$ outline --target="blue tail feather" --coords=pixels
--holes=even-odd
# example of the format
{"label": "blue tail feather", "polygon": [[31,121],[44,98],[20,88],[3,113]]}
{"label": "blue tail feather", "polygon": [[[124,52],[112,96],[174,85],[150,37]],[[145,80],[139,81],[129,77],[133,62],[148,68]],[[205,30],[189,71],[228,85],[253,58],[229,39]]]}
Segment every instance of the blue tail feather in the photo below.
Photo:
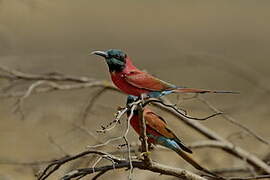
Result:
{"label": "blue tail feather", "polygon": [[192,151],[188,148],[181,142],[178,141],[178,140],[167,138],[162,136],[158,136],[148,135],[150,137],[155,139],[157,144],[159,144],[163,146],[173,150],[177,152],[178,150],[179,152],[179,149],[183,150],[189,153],[192,153]]}

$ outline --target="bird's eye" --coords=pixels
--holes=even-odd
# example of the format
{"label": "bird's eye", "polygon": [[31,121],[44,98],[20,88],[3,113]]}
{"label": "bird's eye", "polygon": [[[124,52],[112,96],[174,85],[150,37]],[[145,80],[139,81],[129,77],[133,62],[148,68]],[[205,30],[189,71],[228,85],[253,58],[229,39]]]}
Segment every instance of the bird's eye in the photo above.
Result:
{"label": "bird's eye", "polygon": [[119,55],[115,55],[115,58],[120,60],[121,58],[121,56]]}

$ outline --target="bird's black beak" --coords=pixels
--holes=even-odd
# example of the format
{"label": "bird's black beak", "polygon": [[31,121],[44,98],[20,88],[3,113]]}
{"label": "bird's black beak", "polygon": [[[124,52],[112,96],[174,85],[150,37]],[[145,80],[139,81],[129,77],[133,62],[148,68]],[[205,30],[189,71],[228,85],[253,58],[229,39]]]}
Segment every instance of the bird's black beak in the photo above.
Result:
{"label": "bird's black beak", "polygon": [[108,58],[108,53],[103,51],[94,51],[90,54],[92,54],[104,57],[104,58]]}

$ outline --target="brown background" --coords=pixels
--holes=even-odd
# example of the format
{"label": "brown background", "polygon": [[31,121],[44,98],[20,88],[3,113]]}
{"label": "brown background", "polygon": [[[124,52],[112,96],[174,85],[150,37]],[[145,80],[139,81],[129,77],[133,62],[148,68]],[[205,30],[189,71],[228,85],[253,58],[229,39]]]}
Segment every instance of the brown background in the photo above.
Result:
{"label": "brown background", "polygon": [[[112,48],[123,49],[130,55],[137,66],[157,76],[176,84],[191,87],[240,91],[241,95],[202,95],[222,110],[269,140],[269,115],[270,97],[269,70],[270,44],[269,1],[265,0],[255,1],[244,0],[234,1],[202,1],[156,0],[142,1],[120,0],[110,1],[100,0],[96,1],[90,0],[0,0],[0,64],[27,72],[36,73],[45,73],[57,71],[72,75],[85,76],[101,79],[109,79],[106,64],[100,58],[87,55],[94,50],[104,50]],[[93,139],[81,131],[72,129],[72,122],[77,120],[88,98],[95,90],[86,89],[67,92],[58,92],[36,95],[29,98],[25,103],[23,109],[27,117],[23,122],[19,115],[11,112],[14,106],[14,99],[1,99],[0,108],[0,180],[13,179],[34,179],[32,168],[25,166],[7,165],[3,162],[28,162],[56,158],[64,155],[48,139],[50,137],[68,153],[76,153],[84,150],[86,146],[93,144]],[[94,132],[112,119],[117,106],[125,104],[125,96],[109,92],[99,99],[87,120],[87,128]],[[224,137],[229,137],[232,142],[241,146],[261,157],[269,151],[269,147],[257,142],[254,138],[242,133],[243,136],[229,135],[241,131],[220,118],[216,117],[203,123],[209,127],[217,131]],[[218,150],[203,149],[195,151],[195,157],[204,165],[210,168],[234,167],[246,164]],[[203,138],[167,114],[158,111],[166,119],[176,132],[187,144]],[[163,163],[192,170],[190,166],[185,163],[172,152],[159,150],[152,153],[152,158]],[[181,106],[188,110],[189,114],[195,116],[204,116],[211,113],[207,107],[195,100],[181,102]],[[165,179],[169,177],[135,170],[134,179],[140,179],[144,177],[148,179]],[[104,178],[120,177],[126,179],[128,172],[121,170],[106,174]],[[105,140],[124,130],[124,124],[116,131],[102,135],[97,134],[101,139]],[[136,136],[132,130],[129,138],[136,142]],[[108,147],[107,151],[113,151],[113,147]],[[65,172],[65,169],[53,178]],[[176,95],[169,98],[175,99]],[[5,82],[1,80],[0,85]]]}

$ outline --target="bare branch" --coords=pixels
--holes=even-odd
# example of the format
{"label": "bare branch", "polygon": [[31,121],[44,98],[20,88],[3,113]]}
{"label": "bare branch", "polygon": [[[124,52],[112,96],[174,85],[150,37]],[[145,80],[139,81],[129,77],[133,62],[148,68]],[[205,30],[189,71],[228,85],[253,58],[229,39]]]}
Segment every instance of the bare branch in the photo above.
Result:
{"label": "bare branch", "polygon": [[2,71],[8,74],[9,75],[0,75],[7,78],[8,79],[15,79],[32,80],[39,81],[39,80],[58,81],[67,81],[83,83],[90,82],[95,80],[87,77],[81,77],[66,75],[59,73],[56,72],[43,75],[39,75],[35,74],[25,73],[17,70],[11,69],[2,65],[0,67],[0,71]]}
{"label": "bare branch", "polygon": [[[171,108],[165,106],[159,103],[154,103],[154,105],[155,105],[177,117],[177,118],[203,135],[208,138],[212,140],[216,140],[217,141],[221,143],[219,144],[225,145],[224,150],[233,155],[242,159],[243,159],[242,155],[244,155],[244,157],[246,157],[247,162],[253,166],[262,170],[267,173],[270,173],[270,167],[264,162],[253,154],[249,153],[243,149],[234,145],[219,135],[215,132],[211,130],[197,121],[193,121],[178,113],[178,112]],[[237,151],[233,151],[232,149],[234,149],[237,148]],[[168,100],[167,100],[166,104],[169,104]]]}
{"label": "bare branch", "polygon": [[23,103],[26,98],[30,96],[35,89],[43,84],[45,84],[48,82],[44,81],[36,81],[36,82],[29,86],[29,87],[23,96],[19,98],[15,105],[14,113],[15,112],[19,112],[21,114],[22,118],[23,120],[24,118],[24,114],[22,109]]}
{"label": "bare branch", "polygon": [[219,115],[223,114],[222,112],[218,112],[211,115],[203,118],[199,118],[188,116],[187,117],[186,112],[185,110],[183,114],[183,112],[180,112],[184,110],[179,110],[179,108],[175,106],[170,104],[166,104],[166,103],[160,100],[154,99],[150,99],[146,101],[143,105],[144,106],[150,103],[159,103],[166,107],[171,108],[175,111],[179,113],[180,115],[192,120],[196,120],[201,121],[208,120],[208,119],[216,116]]}
{"label": "bare branch", "polygon": [[85,151],[76,155],[72,156],[67,156],[59,160],[52,161],[52,163],[47,166],[43,172],[39,175],[38,180],[44,180],[57,170],[64,164],[66,163],[74,160],[85,156],[91,154],[95,154],[103,156],[104,155],[111,156],[109,157],[118,163],[123,161],[122,160],[122,159],[116,157],[107,153],[100,151],[94,151],[88,150],[90,151]]}
{"label": "bare branch", "polygon": [[231,177],[227,179],[231,180],[252,180],[261,179],[265,179],[265,180],[270,178],[270,174],[268,175],[262,175],[251,177],[247,177],[243,178],[239,177]]}
{"label": "bare branch", "polygon": [[105,171],[100,171],[97,175],[92,178],[92,180],[96,180],[107,172],[107,170],[103,170]]}
{"label": "bare branch", "polygon": [[[104,81],[96,81],[84,83],[68,84],[58,84],[54,82],[50,81],[46,81],[46,83],[45,83],[48,87],[39,88],[35,90],[35,93],[42,93],[54,91],[59,90],[72,90],[88,88],[97,87],[105,87],[111,89],[109,90],[114,90],[119,91],[110,83],[112,82]],[[19,91],[17,92],[2,94],[0,94],[0,98],[7,98],[20,97],[25,95],[25,92],[23,91]]]}
{"label": "bare branch", "polygon": [[[118,112],[114,115],[116,116],[114,120],[107,125],[106,126],[102,126],[102,129],[97,131],[97,132],[104,133],[111,130],[115,128],[116,126],[120,121],[120,120],[125,113],[127,112],[128,108],[123,108],[123,109],[116,111]],[[110,125],[114,124],[113,125],[113,126]]]}
{"label": "bare branch", "polygon": [[93,106],[95,102],[107,89],[106,87],[101,87],[100,91],[99,89],[98,92],[96,94],[92,95],[91,96],[88,100],[88,101],[85,108],[84,109],[81,115],[81,120],[83,125],[85,125],[86,121],[86,119]]}
{"label": "bare branch", "polygon": [[132,162],[131,153],[130,144],[127,138],[128,133],[130,128],[130,124],[131,118],[132,118],[134,114],[134,110],[136,109],[136,105],[132,106],[132,107],[130,111],[131,111],[131,112],[128,118],[127,123],[127,128],[125,133],[124,136],[123,136],[128,149],[128,158],[130,170],[129,173],[129,179],[131,180],[132,178],[133,166]]}
{"label": "bare branch", "polygon": [[[32,83],[25,91],[16,91],[14,92],[1,90],[0,98],[18,97],[16,108],[17,112],[19,112],[23,115],[22,107],[25,100],[32,95],[38,93],[55,91],[60,90],[71,90],[96,87],[100,87],[102,88],[94,99],[89,99],[83,115],[84,119],[87,117],[87,113],[89,112],[97,98],[106,90],[112,90],[118,92],[120,91],[114,87],[111,82],[105,81],[99,81],[85,77],[78,77],[66,75],[58,73],[51,73],[43,75],[30,74],[0,66],[1,76],[10,81],[11,85],[6,86],[5,88],[12,88],[12,82],[14,85],[14,80],[18,80],[21,82],[26,82],[28,81]],[[115,157],[110,154],[98,151],[86,151],[74,156],[68,156],[60,160],[55,160],[44,170],[39,179],[45,179],[66,163],[75,159],[91,154],[99,154],[99,159],[93,167],[75,170],[68,174],[62,179],[75,177],[79,179],[89,174],[99,172],[94,178],[98,178],[106,172],[115,168],[129,168],[129,178],[131,178],[133,168],[138,168],[185,179],[206,179],[182,169],[177,169],[161,165],[152,161],[150,165],[142,161],[132,161],[130,144],[127,137],[130,127],[129,121],[132,118],[134,109],[132,111],[128,119],[126,130],[123,135],[115,138],[110,139],[104,143],[97,142],[98,144],[94,146],[89,146],[92,148],[100,147],[121,139],[124,140],[127,147],[128,159],[122,159]],[[255,168],[260,168],[264,173],[270,174],[270,167],[260,159],[254,155],[239,147],[234,145],[214,131],[201,124],[200,122],[191,120],[205,120],[217,115],[222,114],[222,117],[232,123],[244,130],[264,144],[270,145],[269,141],[266,140],[247,127],[239,123],[229,115],[223,114],[216,108],[203,98],[198,97],[199,100],[204,103],[216,113],[212,115],[202,118],[196,118],[188,116],[177,107],[171,104],[169,101],[163,102],[156,100],[148,100],[143,106],[152,103],[161,108],[171,113],[188,125],[212,141],[204,141],[193,143],[190,145],[195,148],[204,147],[219,148],[235,156],[244,160]],[[113,122],[102,130],[105,132],[114,128],[120,120],[122,116],[126,113],[127,109],[125,108],[117,114]],[[142,127],[141,135],[142,139],[142,147],[143,152],[147,152],[147,137],[145,133],[145,127]],[[232,177],[228,179],[232,180],[243,180],[269,178],[267,174],[263,176],[247,177],[248,178]],[[114,164],[106,166],[96,167],[97,163],[104,158],[110,160]],[[133,104],[132,108],[140,108],[140,104]],[[79,129],[89,133],[86,129],[79,127]],[[142,118],[142,125],[145,125],[144,119]],[[38,163],[45,163],[43,162],[33,162],[33,164]],[[89,135],[93,135],[92,131]]]}
{"label": "bare branch", "polygon": [[229,168],[213,169],[211,170],[212,172],[218,174],[233,173],[242,173],[240,172],[244,173],[248,173],[249,171],[249,169],[247,168],[241,167],[237,167],[235,168]]}
{"label": "bare branch", "polygon": [[[146,166],[143,162],[137,161],[132,161],[132,165],[135,169],[136,168],[143,170],[147,170],[161,174],[168,175],[180,178],[184,180],[206,180],[206,179],[190,172],[189,171],[178,168],[173,168],[153,162],[151,166]],[[130,163],[125,161],[117,164],[116,164],[114,168],[112,166],[108,165],[109,166],[104,166],[97,168],[94,169],[90,168],[86,168],[74,170],[74,171],[68,174],[61,179],[65,180],[69,180],[76,177],[86,174],[91,174],[95,172],[102,172],[111,170],[116,169],[126,168],[130,168]]]}
{"label": "bare branch", "polygon": [[[222,113],[222,117],[229,122],[239,127],[244,130],[249,134],[254,137],[261,142],[267,145],[270,145],[270,142],[269,142],[255,132],[249,128],[239,123],[233,118],[227,114]],[[208,101],[205,99],[199,96],[197,98],[202,102],[205,104],[212,110],[216,113],[217,113],[221,112]]]}
{"label": "bare branch", "polygon": [[139,104],[137,107],[139,119],[140,127],[140,132],[141,148],[141,152],[143,153],[144,161],[146,164],[151,165],[151,160],[148,155],[147,152],[148,154],[148,147],[146,129],[146,123],[144,117],[142,104]]}

